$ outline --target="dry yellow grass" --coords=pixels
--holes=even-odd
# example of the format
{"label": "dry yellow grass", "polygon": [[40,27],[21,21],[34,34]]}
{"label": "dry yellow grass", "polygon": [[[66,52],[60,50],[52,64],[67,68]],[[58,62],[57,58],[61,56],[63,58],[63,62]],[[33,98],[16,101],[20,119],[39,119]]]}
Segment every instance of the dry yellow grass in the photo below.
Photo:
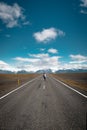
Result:
{"label": "dry yellow grass", "polygon": [[76,87],[81,89],[87,91],[87,73],[66,73],[62,74],[53,74],[51,75],[58,79],[67,84],[73,87]]}
{"label": "dry yellow grass", "polygon": [[0,96],[1,96],[6,93],[18,87],[28,81],[36,77],[37,76],[39,75],[35,74],[0,74]]}

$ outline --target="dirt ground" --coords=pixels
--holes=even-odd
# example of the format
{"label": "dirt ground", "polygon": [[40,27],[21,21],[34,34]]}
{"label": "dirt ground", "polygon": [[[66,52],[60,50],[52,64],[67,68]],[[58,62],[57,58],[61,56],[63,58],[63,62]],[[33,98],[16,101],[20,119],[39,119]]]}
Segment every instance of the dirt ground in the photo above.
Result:
{"label": "dirt ground", "polygon": [[59,74],[53,74],[51,75],[58,79],[69,85],[73,87],[76,87],[81,89],[87,91],[87,73],[63,73]]}
{"label": "dirt ground", "polygon": [[1,96],[14,89],[18,87],[24,83],[38,76],[37,74],[0,74],[0,96]]}

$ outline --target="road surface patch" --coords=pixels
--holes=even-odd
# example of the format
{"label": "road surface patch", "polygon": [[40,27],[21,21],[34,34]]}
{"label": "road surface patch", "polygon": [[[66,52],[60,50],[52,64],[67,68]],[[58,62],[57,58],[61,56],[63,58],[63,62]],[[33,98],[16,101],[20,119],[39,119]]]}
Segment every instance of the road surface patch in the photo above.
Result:
{"label": "road surface patch", "polygon": [[43,89],[47,88],[45,87],[47,86],[43,85]]}

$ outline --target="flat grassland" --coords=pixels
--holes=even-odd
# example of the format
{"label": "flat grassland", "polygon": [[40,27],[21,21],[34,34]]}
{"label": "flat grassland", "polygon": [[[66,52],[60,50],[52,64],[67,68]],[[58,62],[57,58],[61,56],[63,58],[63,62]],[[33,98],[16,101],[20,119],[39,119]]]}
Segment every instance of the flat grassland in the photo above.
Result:
{"label": "flat grassland", "polygon": [[0,74],[0,96],[1,96],[16,88],[28,81],[33,79],[34,78],[38,76],[37,74]]}
{"label": "flat grassland", "polygon": [[56,78],[69,85],[75,88],[79,88],[87,92],[87,73],[60,73],[58,74],[52,74],[52,76]]}

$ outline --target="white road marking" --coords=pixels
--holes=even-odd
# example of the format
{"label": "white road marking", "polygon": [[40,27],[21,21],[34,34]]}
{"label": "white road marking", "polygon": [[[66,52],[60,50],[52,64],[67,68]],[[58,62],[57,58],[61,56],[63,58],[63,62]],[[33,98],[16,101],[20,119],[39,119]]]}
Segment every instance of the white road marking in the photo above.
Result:
{"label": "white road marking", "polygon": [[53,77],[51,77],[62,84],[68,88],[72,90],[82,96],[86,98],[87,98],[87,96],[83,94],[75,89],[66,84],[59,80]]}
{"label": "white road marking", "polygon": [[17,88],[13,90],[1,97],[0,96],[0,100],[6,97],[12,93],[20,89],[31,82],[32,82],[38,78],[35,78],[29,81]]}
{"label": "white road marking", "polygon": [[43,89],[47,88],[45,87],[47,86],[43,85]]}

